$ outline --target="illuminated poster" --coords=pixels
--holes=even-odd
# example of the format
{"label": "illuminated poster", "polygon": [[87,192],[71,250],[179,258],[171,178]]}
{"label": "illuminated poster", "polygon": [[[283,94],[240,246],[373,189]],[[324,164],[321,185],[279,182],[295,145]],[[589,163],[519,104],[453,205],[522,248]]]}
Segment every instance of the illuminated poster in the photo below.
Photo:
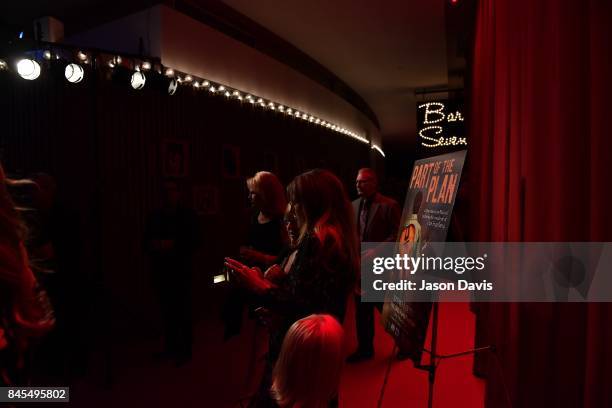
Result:
{"label": "illuminated poster", "polygon": [[[453,208],[467,151],[463,150],[416,161],[410,179],[397,238],[397,252],[412,257],[428,254],[428,243],[445,242]],[[390,292],[387,296],[383,311],[383,323],[386,329],[396,340],[401,352],[410,355],[418,364],[425,339],[431,306],[431,299],[427,298],[414,299],[408,292]]]}
{"label": "illuminated poster", "polygon": [[468,141],[465,129],[465,119],[463,111],[463,103],[461,99],[455,99],[451,100],[429,101],[417,102],[417,128],[418,152],[420,157],[466,149],[468,145]]}

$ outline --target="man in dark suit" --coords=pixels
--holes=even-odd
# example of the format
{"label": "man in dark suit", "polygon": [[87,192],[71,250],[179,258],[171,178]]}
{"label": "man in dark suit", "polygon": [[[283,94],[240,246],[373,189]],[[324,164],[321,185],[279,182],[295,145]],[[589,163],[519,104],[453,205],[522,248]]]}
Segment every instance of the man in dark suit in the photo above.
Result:
{"label": "man in dark suit", "polygon": [[[358,173],[356,180],[356,187],[359,198],[352,202],[356,219],[357,229],[361,242],[392,242],[396,240],[401,214],[399,204],[394,200],[379,193],[376,173],[371,168],[361,168]],[[355,295],[355,306],[358,349],[347,358],[347,362],[354,363],[372,358],[374,354],[373,342],[374,336],[374,306],[381,310],[381,304],[366,302],[361,302],[361,295]],[[363,251],[361,256],[367,256]]]}

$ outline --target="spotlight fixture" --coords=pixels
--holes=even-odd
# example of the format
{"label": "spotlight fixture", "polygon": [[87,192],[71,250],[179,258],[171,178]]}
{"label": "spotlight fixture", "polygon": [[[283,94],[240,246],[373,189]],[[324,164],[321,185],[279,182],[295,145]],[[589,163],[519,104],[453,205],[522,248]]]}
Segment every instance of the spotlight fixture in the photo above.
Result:
{"label": "spotlight fixture", "polygon": [[174,95],[178,88],[178,82],[176,78],[152,72],[149,75],[147,79],[150,86],[160,92],[165,93],[169,95]]}
{"label": "spotlight fixture", "polygon": [[46,60],[50,60],[52,56],[51,53],[51,51],[47,50],[46,49],[43,53],[43,58]]}
{"label": "spotlight fixture", "polygon": [[151,63],[147,61],[145,61],[141,64],[141,68],[144,70],[149,70],[151,67]]}
{"label": "spotlight fixture", "polygon": [[0,60],[0,70],[5,70],[7,68],[7,64],[4,60]]}
{"label": "spotlight fixture", "polygon": [[79,65],[74,63],[70,63],[65,68],[65,78],[71,83],[77,83],[81,82],[84,76],[84,68]]}
{"label": "spotlight fixture", "polygon": [[85,61],[87,59],[87,55],[84,52],[80,51],[77,54],[78,59],[82,60],[80,61]]}
{"label": "spotlight fixture", "polygon": [[178,84],[175,78],[171,78],[169,81],[167,88],[167,91],[169,95],[173,95],[175,94],[178,87]]}
{"label": "spotlight fixture", "polygon": [[133,89],[138,90],[142,89],[145,86],[146,80],[145,74],[139,71],[135,71],[132,75],[131,78],[130,83]]}
{"label": "spotlight fixture", "polygon": [[165,75],[169,77],[173,77],[174,75],[174,70],[170,68],[167,68],[165,71]]}
{"label": "spotlight fixture", "polygon": [[35,80],[40,76],[41,70],[39,63],[37,61],[30,59],[21,59],[17,64],[17,71],[20,76],[24,79],[29,80]]}

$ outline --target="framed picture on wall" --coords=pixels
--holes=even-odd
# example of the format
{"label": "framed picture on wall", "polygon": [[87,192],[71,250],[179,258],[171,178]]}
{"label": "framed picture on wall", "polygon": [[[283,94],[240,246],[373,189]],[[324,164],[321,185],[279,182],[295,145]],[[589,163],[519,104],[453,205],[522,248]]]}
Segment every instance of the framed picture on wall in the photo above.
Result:
{"label": "framed picture on wall", "polygon": [[189,144],[187,141],[172,139],[164,139],[162,142],[162,175],[166,178],[181,178],[189,175]]}
{"label": "framed picture on wall", "polygon": [[267,151],[269,152],[264,152],[263,157],[263,166],[261,170],[268,171],[273,173],[277,175],[279,174],[279,170],[278,155],[274,152]]}
{"label": "framed picture on wall", "polygon": [[218,213],[219,209],[218,194],[218,190],[216,186],[209,184],[200,184],[193,187],[192,195],[193,203],[193,209],[200,215],[213,215]]}
{"label": "framed picture on wall", "polygon": [[236,146],[228,145],[222,145],[222,174],[224,178],[240,178],[240,148]]}

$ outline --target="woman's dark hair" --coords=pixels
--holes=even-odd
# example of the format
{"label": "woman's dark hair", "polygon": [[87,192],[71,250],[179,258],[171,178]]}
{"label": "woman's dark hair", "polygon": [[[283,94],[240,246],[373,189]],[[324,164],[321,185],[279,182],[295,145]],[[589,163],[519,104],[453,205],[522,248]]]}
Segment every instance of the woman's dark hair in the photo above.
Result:
{"label": "woman's dark hair", "polygon": [[302,232],[299,241],[303,240],[305,233],[313,233],[321,243],[324,250],[345,256],[352,269],[353,277],[358,276],[359,262],[360,255],[353,209],[343,184],[334,174],[327,170],[315,169],[297,176],[287,187],[287,194],[290,202],[302,216],[305,224],[302,228]]}

